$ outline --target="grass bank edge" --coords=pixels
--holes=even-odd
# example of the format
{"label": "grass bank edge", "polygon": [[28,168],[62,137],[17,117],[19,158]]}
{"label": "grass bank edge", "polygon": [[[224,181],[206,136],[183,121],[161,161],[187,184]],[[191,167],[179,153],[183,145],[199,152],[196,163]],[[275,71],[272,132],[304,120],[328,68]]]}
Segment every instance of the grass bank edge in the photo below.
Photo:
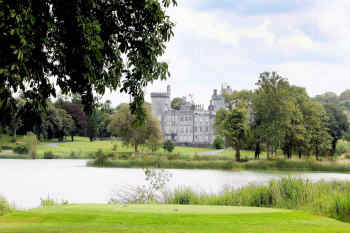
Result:
{"label": "grass bank edge", "polygon": [[194,161],[178,160],[153,159],[136,159],[132,160],[108,160],[100,164],[96,164],[93,160],[87,162],[87,166],[93,167],[124,168],[141,168],[148,167],[170,169],[204,169],[227,170],[252,170],[293,171],[304,171],[327,172],[333,172],[350,173],[350,163],[340,163],[336,161],[316,161],[294,160],[259,160],[244,162],[239,162],[223,160]]}

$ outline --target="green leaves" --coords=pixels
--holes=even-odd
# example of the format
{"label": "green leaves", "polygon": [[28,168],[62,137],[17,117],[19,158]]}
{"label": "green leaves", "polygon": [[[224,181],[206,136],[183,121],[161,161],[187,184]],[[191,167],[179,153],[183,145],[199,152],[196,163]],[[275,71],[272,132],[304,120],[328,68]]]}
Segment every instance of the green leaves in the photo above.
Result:
{"label": "green leaves", "polygon": [[106,89],[119,90],[130,95],[134,101],[131,106],[132,112],[137,114],[140,121],[144,116],[141,108],[143,101],[143,89],[148,83],[158,79],[166,79],[169,75],[167,64],[157,59],[165,53],[165,44],[173,35],[173,30],[174,25],[166,14],[166,9],[177,2],[173,0],[135,0],[125,1],[113,0],[109,1],[99,0],[80,1],[76,0],[69,1],[61,0],[26,0],[22,1],[2,0],[0,7],[0,28],[4,36],[0,40],[1,47],[0,66],[1,72],[0,87],[23,90],[25,98],[43,104],[50,95],[55,96],[55,82],[64,94],[81,94],[86,113],[93,113],[94,104],[94,94],[100,95],[104,94]]}

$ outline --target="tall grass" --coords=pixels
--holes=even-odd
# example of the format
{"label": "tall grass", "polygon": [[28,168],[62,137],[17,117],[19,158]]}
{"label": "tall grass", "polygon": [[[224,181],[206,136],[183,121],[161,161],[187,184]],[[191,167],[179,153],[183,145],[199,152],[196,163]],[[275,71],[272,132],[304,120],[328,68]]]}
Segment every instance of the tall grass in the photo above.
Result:
{"label": "tall grass", "polygon": [[287,177],[279,180],[272,180],[266,185],[251,184],[247,186],[238,189],[228,188],[224,188],[223,191],[217,194],[201,192],[197,193],[189,188],[178,188],[169,193],[165,196],[165,203],[170,204],[189,204],[212,205],[241,206],[265,207],[304,210],[312,213],[326,216],[345,221],[350,221],[350,182],[328,182],[322,181],[315,183],[311,182],[310,180],[292,177]]}
{"label": "tall grass", "polygon": [[[143,167],[166,168],[191,169],[207,169],[230,170],[242,169],[251,170],[271,170],[306,171],[318,171],[339,172],[343,172],[347,173],[350,172],[350,163],[342,163],[335,161],[296,160],[259,160],[244,162],[235,162],[233,157],[229,156],[202,156],[196,155],[190,156],[175,154],[162,155],[154,154],[122,154],[116,154],[116,157],[112,160],[107,160],[103,163],[103,167],[121,167],[128,168]],[[88,166],[102,166],[99,163],[93,161],[88,162]]]}

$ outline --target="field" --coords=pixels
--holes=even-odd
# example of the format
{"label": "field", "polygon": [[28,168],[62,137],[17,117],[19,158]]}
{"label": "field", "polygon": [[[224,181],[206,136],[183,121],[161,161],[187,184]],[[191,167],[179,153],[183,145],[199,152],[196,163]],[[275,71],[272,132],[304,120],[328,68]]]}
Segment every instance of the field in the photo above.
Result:
{"label": "field", "polygon": [[[45,152],[52,152],[56,156],[63,158],[69,158],[73,157],[78,158],[89,158],[90,155],[101,149],[104,153],[117,152],[134,152],[134,148],[130,146],[126,146],[120,141],[113,140],[103,141],[96,141],[90,142],[88,138],[84,137],[75,137],[73,142],[67,141],[60,143],[56,140],[48,141],[39,143],[37,147],[37,154],[38,158],[42,158]],[[173,152],[183,154],[192,154],[202,152],[211,151],[214,149],[208,148],[198,148],[192,147],[176,146]],[[0,153],[0,157],[5,158],[22,158],[23,156],[14,155],[11,150],[4,150]],[[3,135],[3,144],[11,147],[15,146],[15,143],[11,143],[11,137]],[[138,150],[141,152],[150,152],[150,149],[141,145]],[[156,153],[167,153],[164,149],[160,148]],[[19,144],[22,143],[22,139],[20,136],[17,141]],[[74,156],[71,154],[74,153]]]}
{"label": "field", "polygon": [[348,233],[350,228],[350,224],[323,217],[315,216],[299,211],[281,210],[262,208],[238,207],[199,206],[161,205],[68,205],[64,206],[57,206],[35,209],[27,211],[18,211],[0,218],[0,232],[5,233],[46,233],[73,232],[96,233],[119,232],[142,233],[183,233],[187,232],[196,233],[216,232],[257,233],[328,233],[332,232],[343,233]]}

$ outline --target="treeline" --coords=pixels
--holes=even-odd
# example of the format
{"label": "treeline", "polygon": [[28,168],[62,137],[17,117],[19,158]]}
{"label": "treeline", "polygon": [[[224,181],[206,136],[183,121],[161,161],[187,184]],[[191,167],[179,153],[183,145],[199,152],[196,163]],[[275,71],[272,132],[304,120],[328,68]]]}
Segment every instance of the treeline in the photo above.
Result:
{"label": "treeline", "polygon": [[240,149],[248,149],[255,150],[255,158],[258,159],[262,150],[266,150],[268,159],[282,151],[289,160],[294,153],[300,157],[315,155],[318,160],[322,156],[333,156],[336,150],[337,142],[348,134],[349,124],[346,114],[346,110],[350,110],[350,91],[344,92],[340,97],[328,93],[324,95],[313,98],[309,97],[304,88],[292,85],[287,80],[276,73],[265,72],[261,74],[257,83],[256,82],[257,89],[253,91],[234,91],[231,93],[223,93],[229,108],[219,110],[216,115],[215,124],[218,133],[222,135],[226,140],[226,144],[235,148],[236,152],[236,160],[240,160]]}
{"label": "treeline", "polygon": [[1,109],[0,130],[0,134],[3,133],[13,136],[15,142],[16,140],[17,134],[24,135],[28,132],[32,132],[41,140],[49,140],[55,138],[62,142],[66,136],[70,137],[73,142],[74,140],[74,136],[88,136],[92,142],[96,137],[110,137],[111,135],[107,130],[107,126],[111,120],[111,116],[115,109],[112,109],[110,100],[103,103],[98,103],[91,115],[87,115],[83,110],[84,108],[80,96],[74,96],[70,99],[62,96],[55,101],[48,100],[46,109],[37,108],[24,100],[20,96],[16,98],[13,97],[2,103]]}

